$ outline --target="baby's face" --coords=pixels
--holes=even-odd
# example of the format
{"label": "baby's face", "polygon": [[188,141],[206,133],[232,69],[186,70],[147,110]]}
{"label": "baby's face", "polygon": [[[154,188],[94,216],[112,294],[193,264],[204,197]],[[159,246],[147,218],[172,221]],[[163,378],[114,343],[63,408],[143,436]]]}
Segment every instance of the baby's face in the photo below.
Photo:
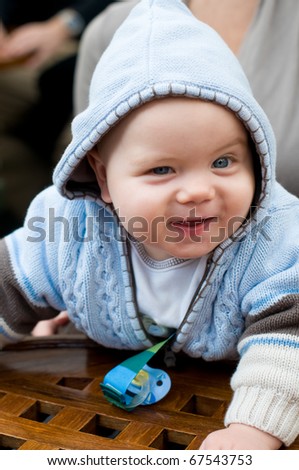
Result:
{"label": "baby's face", "polygon": [[134,111],[105,136],[98,149],[94,150],[90,159],[102,191],[102,198],[116,209],[123,225],[130,234],[144,244],[145,249],[152,258],[159,260],[171,257],[186,258],[197,258],[207,254],[239,228],[246,218],[253,199],[255,184],[251,153],[245,128],[233,113],[218,105],[193,99],[181,98],[168,98],[151,102]]}

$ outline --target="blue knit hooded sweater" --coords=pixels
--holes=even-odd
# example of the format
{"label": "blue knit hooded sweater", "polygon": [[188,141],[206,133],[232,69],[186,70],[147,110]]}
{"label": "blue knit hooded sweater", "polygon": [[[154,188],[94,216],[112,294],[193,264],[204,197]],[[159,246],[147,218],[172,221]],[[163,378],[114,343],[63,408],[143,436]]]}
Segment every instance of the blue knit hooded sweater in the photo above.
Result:
{"label": "blue knit hooded sweater", "polygon": [[116,32],[111,43],[99,62],[93,75],[88,108],[73,120],[72,139],[54,172],[54,186],[39,194],[31,205],[23,228],[6,238],[2,265],[7,269],[0,297],[5,299],[9,296],[25,298],[29,310],[23,313],[9,307],[9,302],[3,299],[0,315],[0,339],[3,344],[17,340],[31,329],[35,322],[54,315],[56,311],[66,309],[75,325],[93,339],[104,346],[137,350],[149,347],[153,340],[146,332],[139,315],[126,235],[113,211],[101,200],[101,191],[86,158],[86,153],[114,126],[130,112],[150,101],[169,96],[187,97],[217,103],[234,112],[249,132],[255,147],[260,170],[260,188],[256,206],[247,222],[215,249],[211,256],[209,268],[183,321],[178,330],[172,346],[174,351],[183,351],[191,356],[212,360],[240,357],[239,366],[232,380],[234,398],[226,416],[226,423],[241,422],[257,427],[275,435],[288,445],[293,441],[299,432],[299,215],[298,199],[286,192],[275,180],[275,140],[271,126],[265,114],[252,95],[247,79],[237,59],[214,30],[197,20],[180,0],[142,0]]}

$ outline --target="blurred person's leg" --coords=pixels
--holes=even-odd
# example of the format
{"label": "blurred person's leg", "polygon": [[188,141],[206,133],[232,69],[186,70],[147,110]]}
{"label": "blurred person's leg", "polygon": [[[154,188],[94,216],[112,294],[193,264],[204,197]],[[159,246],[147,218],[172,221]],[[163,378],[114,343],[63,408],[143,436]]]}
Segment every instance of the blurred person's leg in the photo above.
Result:
{"label": "blurred person's leg", "polygon": [[[51,182],[52,170],[54,163],[51,159],[51,152],[55,148],[58,135],[69,115],[71,105],[74,68],[74,64],[60,68],[58,64],[74,53],[75,47],[72,43],[48,64],[48,68],[34,70],[21,66],[0,68],[0,238],[21,225],[28,206],[36,194]],[[36,140],[38,145],[32,147],[31,142]],[[37,110],[42,109],[43,117]],[[53,73],[46,73],[53,68]],[[52,110],[56,107],[54,116]],[[36,116],[31,120],[31,115]]]}
{"label": "blurred person's leg", "polygon": [[0,168],[2,189],[1,194],[0,225],[0,237],[21,226],[29,204],[35,195],[51,182],[51,176],[47,168],[42,165],[38,157],[22,141],[8,136],[2,136],[0,142],[1,170]]}
{"label": "blurred person's leg", "polygon": [[53,167],[52,157],[57,141],[66,124],[71,119],[73,108],[73,81],[76,59],[76,53],[57,62],[43,72],[40,77],[38,82],[39,94],[39,99],[30,109],[18,123],[13,134],[27,144],[39,157]]}
{"label": "blurred person's leg", "polygon": [[[25,212],[24,204],[32,194],[34,190],[34,181],[28,186],[26,180],[28,172],[33,170],[28,162],[32,161],[32,152],[14,139],[11,135],[11,129],[24,115],[37,100],[38,96],[37,82],[38,72],[19,66],[0,68],[0,183],[1,187],[0,204],[0,238],[20,225]],[[29,177],[31,182],[32,176]]]}
{"label": "blurred person's leg", "polygon": [[37,78],[38,80],[38,71],[27,69],[21,66],[0,68],[0,137],[4,132],[8,132],[17,120],[21,118],[26,111],[37,101],[38,97]]}

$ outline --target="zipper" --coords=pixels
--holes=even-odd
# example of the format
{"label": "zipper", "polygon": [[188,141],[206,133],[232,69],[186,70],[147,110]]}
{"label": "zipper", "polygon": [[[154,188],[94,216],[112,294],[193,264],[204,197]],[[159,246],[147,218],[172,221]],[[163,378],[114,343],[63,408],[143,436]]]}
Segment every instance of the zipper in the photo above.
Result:
{"label": "zipper", "polygon": [[[126,252],[127,266],[131,281],[132,293],[136,316],[138,319],[140,327],[143,331],[147,339],[151,341],[153,344],[157,343],[157,337],[152,336],[148,334],[143,324],[138,307],[136,292],[136,282],[133,269],[131,257],[131,249],[128,237],[126,237]],[[189,315],[192,310],[195,303],[200,296],[202,292],[202,287],[206,280],[212,264],[212,260],[214,253],[211,253],[208,257],[204,273],[200,282],[192,298],[183,320],[176,331],[172,343],[175,342],[178,333],[180,333],[183,326],[186,322]],[[171,345],[169,345],[169,349],[171,349]]]}
{"label": "zipper", "polygon": [[[193,307],[198,299],[199,299],[204,289],[202,289],[203,285],[208,277],[209,272],[212,264],[213,253],[211,253],[208,258],[207,261],[204,273],[200,282],[192,298],[190,303],[183,320],[182,321],[177,330],[175,336],[174,341],[179,333],[180,333],[188,318],[191,311],[192,311]],[[212,269],[211,273],[211,275],[213,271]]]}

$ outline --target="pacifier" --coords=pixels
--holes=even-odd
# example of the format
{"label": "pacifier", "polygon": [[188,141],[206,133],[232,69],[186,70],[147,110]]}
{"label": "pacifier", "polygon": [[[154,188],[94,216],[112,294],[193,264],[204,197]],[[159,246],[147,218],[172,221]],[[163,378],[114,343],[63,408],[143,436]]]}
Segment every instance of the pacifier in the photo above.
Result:
{"label": "pacifier", "polygon": [[151,357],[163,347],[170,338],[169,338],[140,353],[126,360],[108,372],[105,376],[103,381],[100,385],[105,397],[108,401],[121,408],[130,411],[140,405],[148,405],[156,403],[167,395],[171,387],[171,381],[169,376],[165,371],[148,366],[147,363]]}

